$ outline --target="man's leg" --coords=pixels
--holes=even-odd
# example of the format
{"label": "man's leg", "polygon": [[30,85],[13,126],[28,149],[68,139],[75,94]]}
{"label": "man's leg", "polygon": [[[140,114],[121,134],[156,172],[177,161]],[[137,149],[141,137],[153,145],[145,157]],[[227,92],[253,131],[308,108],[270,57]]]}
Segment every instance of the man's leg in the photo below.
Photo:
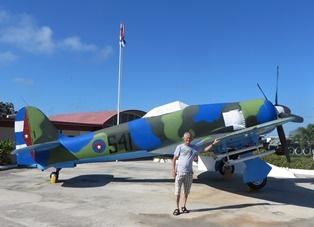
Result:
{"label": "man's leg", "polygon": [[176,177],[175,182],[175,189],[176,201],[177,209],[179,209],[180,198],[182,183],[183,185],[183,180],[182,176],[178,174]]}
{"label": "man's leg", "polygon": [[185,176],[184,183],[184,192],[183,203],[183,207],[186,207],[186,205],[189,193],[190,193],[191,186],[193,181],[193,174],[188,174]]}
{"label": "man's leg", "polygon": [[188,198],[188,194],[185,194],[183,198],[183,205],[184,203],[183,207],[186,207],[186,203]]}
{"label": "man's leg", "polygon": [[180,195],[181,194],[177,195],[176,200],[177,209],[179,209]]}

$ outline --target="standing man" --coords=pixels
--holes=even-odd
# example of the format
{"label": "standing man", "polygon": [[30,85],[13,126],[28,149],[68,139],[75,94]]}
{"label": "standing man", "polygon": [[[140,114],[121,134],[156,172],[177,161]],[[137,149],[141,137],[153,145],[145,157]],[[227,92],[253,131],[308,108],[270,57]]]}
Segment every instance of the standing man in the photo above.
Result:
{"label": "standing man", "polygon": [[[212,143],[206,147],[203,150],[191,144],[192,139],[193,140],[191,132],[185,132],[183,136],[183,144],[177,145],[172,162],[172,173],[175,180],[175,188],[176,202],[177,208],[174,210],[173,215],[180,215],[179,205],[182,183],[184,187],[183,207],[181,207],[182,213],[190,213],[186,206],[187,199],[189,194],[193,179],[193,167],[192,169],[193,160],[198,154],[204,151],[206,152],[210,150],[213,146],[219,142],[217,139]],[[178,159],[178,164],[176,167],[176,162]]]}

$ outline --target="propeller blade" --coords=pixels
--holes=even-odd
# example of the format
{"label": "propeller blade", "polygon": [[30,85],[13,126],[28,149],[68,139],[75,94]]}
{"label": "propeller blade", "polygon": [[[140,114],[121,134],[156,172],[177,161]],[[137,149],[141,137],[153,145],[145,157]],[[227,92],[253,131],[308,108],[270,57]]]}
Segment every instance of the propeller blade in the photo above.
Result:
{"label": "propeller blade", "polygon": [[285,155],[287,159],[287,160],[290,164],[291,161],[290,156],[290,154],[288,150],[287,140],[286,139],[284,130],[282,125],[281,125],[277,127],[277,131],[281,144],[281,150],[276,153],[279,155]]}
{"label": "propeller blade", "polygon": [[268,100],[268,99],[260,86],[258,82],[257,85],[259,89],[262,93],[266,100]]}
{"label": "propeller blade", "polygon": [[275,105],[278,105],[278,84],[279,70],[279,66],[277,66],[277,72],[276,87],[275,101]]}

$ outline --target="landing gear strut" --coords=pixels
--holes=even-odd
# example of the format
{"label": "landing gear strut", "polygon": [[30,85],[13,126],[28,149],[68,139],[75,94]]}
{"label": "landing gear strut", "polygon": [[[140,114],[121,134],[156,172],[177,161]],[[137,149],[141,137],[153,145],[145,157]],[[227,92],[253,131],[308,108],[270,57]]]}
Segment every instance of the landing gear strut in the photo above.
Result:
{"label": "landing gear strut", "polygon": [[59,178],[59,173],[61,169],[62,168],[57,168],[56,171],[51,173],[50,176],[50,183],[57,183]]}

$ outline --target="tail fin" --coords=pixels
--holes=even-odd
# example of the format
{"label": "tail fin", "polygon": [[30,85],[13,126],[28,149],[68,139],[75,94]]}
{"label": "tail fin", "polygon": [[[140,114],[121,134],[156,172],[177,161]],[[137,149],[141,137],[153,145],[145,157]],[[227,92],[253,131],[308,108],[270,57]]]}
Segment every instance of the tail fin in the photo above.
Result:
{"label": "tail fin", "polygon": [[[18,149],[33,145],[57,140],[58,138],[58,132],[54,126],[44,114],[37,108],[28,106],[29,107],[24,107],[18,111],[15,121],[15,135],[16,149]],[[31,165],[35,163],[31,156],[29,152],[23,152],[17,156],[17,163],[23,165]]]}
{"label": "tail fin", "polygon": [[16,145],[16,149],[40,143],[48,142],[56,140],[58,137],[58,133],[55,127],[43,113],[38,109],[34,107],[24,107],[17,112],[15,123],[15,131]]}

